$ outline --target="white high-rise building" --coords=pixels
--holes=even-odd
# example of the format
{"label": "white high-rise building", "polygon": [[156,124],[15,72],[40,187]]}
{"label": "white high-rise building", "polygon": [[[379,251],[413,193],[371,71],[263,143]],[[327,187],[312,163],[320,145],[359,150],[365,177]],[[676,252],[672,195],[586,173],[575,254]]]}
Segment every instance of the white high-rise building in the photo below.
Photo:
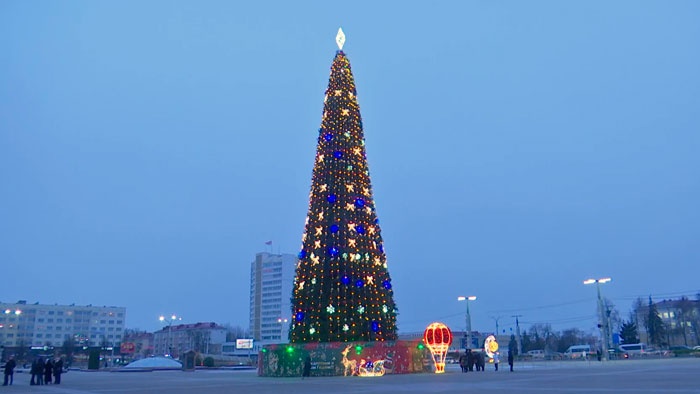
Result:
{"label": "white high-rise building", "polygon": [[295,272],[296,256],[291,254],[275,254],[263,252],[256,254],[255,260],[251,264],[250,295],[250,332],[254,340],[262,344],[279,343],[287,343],[289,327],[292,321],[290,300]]}

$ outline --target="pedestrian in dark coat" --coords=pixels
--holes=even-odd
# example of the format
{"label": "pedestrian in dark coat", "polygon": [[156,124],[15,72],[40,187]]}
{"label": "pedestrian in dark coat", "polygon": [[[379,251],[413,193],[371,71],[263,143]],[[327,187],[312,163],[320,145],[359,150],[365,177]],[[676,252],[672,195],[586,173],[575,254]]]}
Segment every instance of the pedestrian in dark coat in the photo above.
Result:
{"label": "pedestrian in dark coat", "polygon": [[48,358],[44,366],[44,384],[51,384],[52,382],[53,366],[53,362],[49,359]]}
{"label": "pedestrian in dark coat", "polygon": [[30,371],[31,372],[31,376],[30,385],[36,385],[37,383],[38,359],[39,360],[37,357],[32,363]]}
{"label": "pedestrian in dark coat", "polygon": [[302,377],[302,379],[306,377],[310,377],[311,364],[311,360],[310,356],[307,355],[304,361]]}
{"label": "pedestrian in dark coat", "polygon": [[4,386],[8,386],[8,379],[11,386],[13,384],[13,380],[14,368],[16,367],[16,363],[14,359],[14,356],[11,356],[9,360],[6,363],[4,369]]}
{"label": "pedestrian in dark coat", "polygon": [[60,357],[54,364],[53,372],[54,376],[54,384],[60,384],[61,382],[61,375],[63,371],[63,361]]}
{"label": "pedestrian in dark coat", "polygon": [[465,354],[460,356],[459,359],[459,363],[463,373],[468,371],[467,357],[467,353],[465,350]]}
{"label": "pedestrian in dark coat", "polygon": [[474,371],[475,360],[475,356],[471,349],[468,349],[467,352],[467,357],[468,371]]}
{"label": "pedestrian in dark coat", "polygon": [[480,369],[480,371],[485,371],[485,357],[484,352],[479,352],[478,355],[478,365]]}
{"label": "pedestrian in dark coat", "polygon": [[509,349],[508,352],[508,362],[510,369],[511,373],[513,371],[514,359],[513,353],[512,350]]}
{"label": "pedestrian in dark coat", "polygon": [[44,374],[44,366],[45,364],[43,358],[39,357],[37,361],[37,370],[36,374],[37,378],[37,385],[43,385],[44,383],[44,378],[43,380]]}

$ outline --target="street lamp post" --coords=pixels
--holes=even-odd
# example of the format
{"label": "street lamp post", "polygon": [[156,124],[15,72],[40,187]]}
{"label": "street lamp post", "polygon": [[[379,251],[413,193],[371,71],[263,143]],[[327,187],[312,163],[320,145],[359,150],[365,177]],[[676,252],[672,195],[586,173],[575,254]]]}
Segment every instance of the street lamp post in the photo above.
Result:
{"label": "street lamp post", "polygon": [[474,301],[478,297],[474,296],[459,296],[457,301],[465,301],[466,305],[466,327],[465,334],[467,338],[467,342],[466,347],[467,349],[471,349],[472,345],[472,338],[471,319],[469,307],[469,301]]}
{"label": "street lamp post", "polygon": [[603,301],[601,295],[600,284],[610,282],[612,278],[606,277],[607,278],[593,279],[588,279],[583,282],[584,285],[592,284],[595,283],[597,290],[597,297],[599,317],[600,321],[601,341],[602,354],[603,359],[608,360],[609,356],[608,354],[609,328],[608,320],[604,311]]}
{"label": "street lamp post", "polygon": [[159,321],[164,322],[167,320],[168,323],[168,345],[167,347],[170,357],[173,357],[172,352],[173,343],[172,340],[172,325],[174,321],[178,320],[182,321],[182,317],[179,317],[173,314],[168,321],[163,315],[159,316]]}

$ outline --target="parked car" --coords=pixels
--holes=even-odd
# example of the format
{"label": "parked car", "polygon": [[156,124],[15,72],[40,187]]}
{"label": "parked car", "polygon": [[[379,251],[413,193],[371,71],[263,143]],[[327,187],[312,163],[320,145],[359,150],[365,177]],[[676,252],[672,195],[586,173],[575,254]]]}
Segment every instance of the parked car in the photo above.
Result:
{"label": "parked car", "polygon": [[545,354],[543,350],[531,350],[527,352],[526,355],[531,357],[534,358],[544,358],[545,356]]}
{"label": "parked car", "polygon": [[591,352],[590,345],[573,345],[568,348],[564,354],[568,358],[574,359],[577,358],[586,358]]}
{"label": "parked car", "polygon": [[638,343],[634,344],[627,344],[619,345],[619,350],[625,354],[625,358],[643,356],[647,351],[646,344],[642,343]]}

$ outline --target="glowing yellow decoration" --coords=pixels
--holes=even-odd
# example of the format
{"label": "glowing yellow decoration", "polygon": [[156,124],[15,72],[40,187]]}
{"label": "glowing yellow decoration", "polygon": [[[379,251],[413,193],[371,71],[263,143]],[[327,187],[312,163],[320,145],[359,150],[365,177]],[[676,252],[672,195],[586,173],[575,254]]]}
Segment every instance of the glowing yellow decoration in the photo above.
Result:
{"label": "glowing yellow decoration", "polygon": [[305,283],[305,281],[301,281],[300,283],[299,281],[298,288],[299,290],[303,290]]}
{"label": "glowing yellow decoration", "polygon": [[336,38],[336,42],[340,50],[342,50],[342,48],[346,40],[346,38],[342,28],[339,28],[338,31]]}
{"label": "glowing yellow decoration", "polygon": [[435,367],[435,373],[444,373],[445,359],[447,352],[452,341],[452,334],[448,327],[442,323],[436,322],[428,326],[425,331],[423,340],[428,348],[431,352]]}
{"label": "glowing yellow decoration", "polygon": [[308,215],[305,219],[305,224],[307,224],[308,226],[309,221],[309,217]]}
{"label": "glowing yellow decoration", "polygon": [[351,99],[353,97],[353,93],[352,92],[348,92],[348,95]]}
{"label": "glowing yellow decoration", "polygon": [[306,240],[307,234],[305,233],[303,233],[302,238],[302,242],[304,242]]}
{"label": "glowing yellow decoration", "polygon": [[369,233],[371,234],[375,234],[375,228],[374,226],[370,226],[368,229]]}
{"label": "glowing yellow decoration", "polygon": [[311,260],[313,261],[312,265],[316,265],[320,263],[319,262],[320,258],[314,254],[312,252],[311,256]]}
{"label": "glowing yellow decoration", "polygon": [[351,184],[347,184],[346,187],[347,191],[350,192],[354,192],[354,186]]}
{"label": "glowing yellow decoration", "polygon": [[356,242],[355,239],[348,239],[348,246],[351,247],[352,247],[356,246]]}
{"label": "glowing yellow decoration", "polygon": [[341,96],[342,92],[342,90],[336,90],[334,91],[335,95],[336,96]]}
{"label": "glowing yellow decoration", "polygon": [[324,154],[323,156],[322,154],[318,156],[318,160],[319,162],[323,162],[324,160]]}
{"label": "glowing yellow decoration", "polygon": [[491,335],[486,338],[484,345],[484,350],[487,355],[491,358],[493,358],[494,354],[498,351],[499,347],[499,346],[494,335]]}
{"label": "glowing yellow decoration", "polygon": [[316,227],[315,230],[316,230],[315,235],[322,235],[323,227]]}
{"label": "glowing yellow decoration", "polygon": [[355,231],[356,224],[354,223],[348,223],[348,230],[351,231]]}
{"label": "glowing yellow decoration", "polygon": [[[320,191],[326,191],[327,187],[327,184],[324,184],[320,185]],[[322,154],[321,156],[323,156]]]}
{"label": "glowing yellow decoration", "polygon": [[341,112],[343,116],[345,116],[349,115],[349,109],[342,109]]}
{"label": "glowing yellow decoration", "polygon": [[353,204],[351,203],[347,203],[346,206],[346,210],[354,211],[355,208]]}
{"label": "glowing yellow decoration", "polygon": [[373,276],[369,275],[368,275],[366,279],[367,279],[367,284],[369,285],[374,284],[374,280]]}
{"label": "glowing yellow decoration", "polygon": [[362,358],[358,367],[358,376],[365,377],[369,377],[382,376],[385,374],[385,370],[384,365],[385,361],[384,359],[380,360],[376,360],[371,362],[371,367],[368,368],[369,363]]}
{"label": "glowing yellow decoration", "polygon": [[365,208],[365,211],[369,214],[373,213],[372,212],[372,210],[369,206]]}
{"label": "glowing yellow decoration", "polygon": [[364,187],[363,189],[363,193],[368,196],[370,195],[370,193],[369,188]]}
{"label": "glowing yellow decoration", "polygon": [[379,257],[375,257],[374,260],[374,264],[377,265],[381,265],[381,261]]}
{"label": "glowing yellow decoration", "polygon": [[321,242],[320,240],[316,240],[315,242],[314,240],[314,247],[315,249],[319,249],[321,246]]}
{"label": "glowing yellow decoration", "polygon": [[360,148],[357,147],[353,149],[353,153],[358,156],[361,155],[361,148]]}

